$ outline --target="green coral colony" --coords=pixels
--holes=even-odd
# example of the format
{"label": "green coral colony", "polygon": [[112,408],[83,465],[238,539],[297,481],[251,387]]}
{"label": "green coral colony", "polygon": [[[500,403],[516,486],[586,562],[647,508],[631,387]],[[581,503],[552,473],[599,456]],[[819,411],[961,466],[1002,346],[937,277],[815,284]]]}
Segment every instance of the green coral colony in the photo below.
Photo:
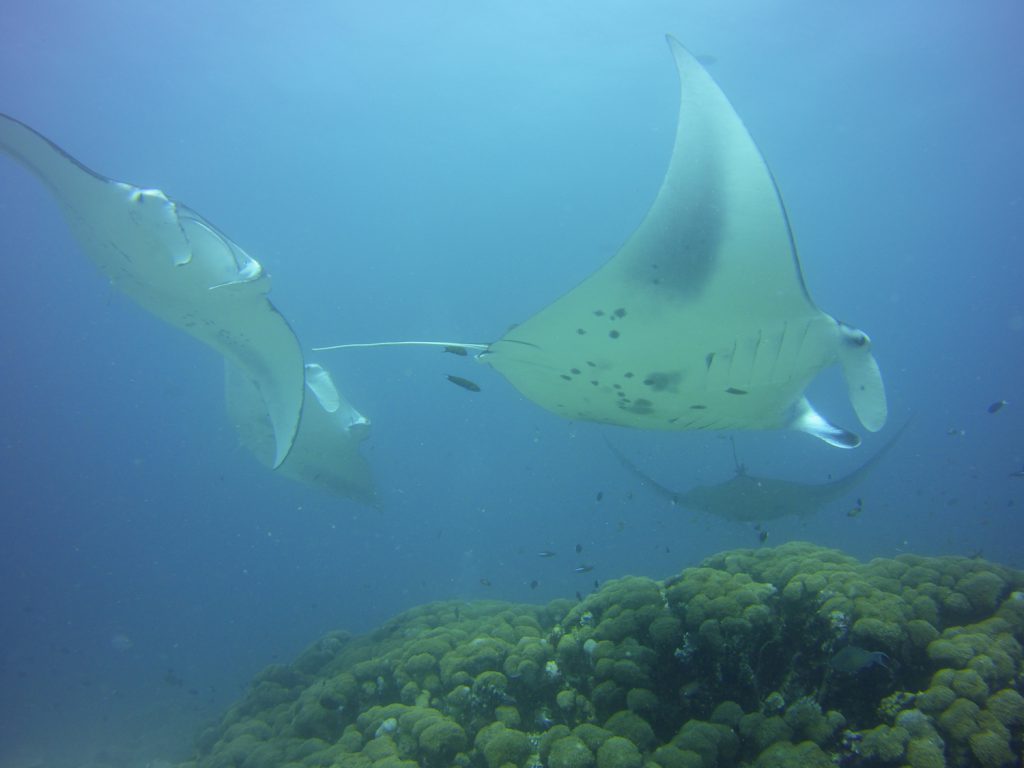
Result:
{"label": "green coral colony", "polygon": [[200,738],[196,757],[181,768],[376,768],[466,766],[485,768],[677,768],[883,766],[1019,766],[1024,726],[1022,647],[1024,640],[1024,574],[974,558],[902,556],[863,564],[835,550],[794,543],[771,549],[723,552],[665,581],[628,577],[611,581],[579,603],[559,599],[545,606],[486,602],[433,604],[407,611],[366,637],[329,633],[289,666],[272,666],[258,675],[246,697]]}

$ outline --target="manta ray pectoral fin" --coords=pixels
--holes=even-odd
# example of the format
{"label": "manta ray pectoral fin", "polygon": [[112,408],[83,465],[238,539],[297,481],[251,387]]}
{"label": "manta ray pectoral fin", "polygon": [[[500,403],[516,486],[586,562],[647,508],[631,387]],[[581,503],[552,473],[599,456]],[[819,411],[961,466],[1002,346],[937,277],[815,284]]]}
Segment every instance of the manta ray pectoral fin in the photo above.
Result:
{"label": "manta ray pectoral fin", "polygon": [[848,389],[850,401],[862,425],[871,432],[877,432],[883,427],[887,419],[887,401],[882,377],[876,361],[871,352],[871,342],[866,333],[840,322],[842,338],[837,354]]}
{"label": "manta ray pectoral fin", "polygon": [[788,424],[789,429],[804,432],[818,438],[832,446],[849,449],[858,447],[862,441],[858,435],[850,431],[829,422],[815,410],[806,397],[802,397],[794,407],[794,415]]}

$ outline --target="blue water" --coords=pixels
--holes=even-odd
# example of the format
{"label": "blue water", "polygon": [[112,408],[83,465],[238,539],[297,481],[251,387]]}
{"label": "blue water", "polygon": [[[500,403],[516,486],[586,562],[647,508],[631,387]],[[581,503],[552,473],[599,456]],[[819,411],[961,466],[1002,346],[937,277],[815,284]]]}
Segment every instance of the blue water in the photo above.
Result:
{"label": "blue water", "polygon": [[[103,175],[165,190],[214,222],[263,264],[275,282],[272,297],[306,346],[411,337],[488,342],[557,297],[609,258],[642,217],[658,188],[673,137],[678,90],[665,32],[704,56],[771,164],[789,208],[810,290],[821,308],[870,332],[891,398],[890,431],[914,414],[913,426],[880,468],[853,494],[811,518],[769,522],[769,544],[804,538],[866,558],[903,552],[975,554],[1023,568],[1024,467],[1024,49],[1024,6],[1017,2],[763,2],[287,3],[12,0],[0,7],[0,110],[28,123]],[[423,349],[313,353],[375,427],[364,449],[378,479],[380,512],[274,476],[242,449],[224,413],[222,365],[216,354],[114,292],[78,249],[45,189],[6,157],[0,157],[0,336],[3,358],[0,418],[0,766],[135,766],[187,756],[194,731],[226,709],[263,665],[286,661],[328,629],[368,630],[400,610],[432,599],[490,597],[543,602],[629,572],[663,577],[723,549],[759,545],[753,527],[671,508],[617,464],[602,435],[673,488],[726,480],[734,470],[729,443],[717,434],[651,434],[566,422],[525,400],[492,370]],[[818,483],[856,467],[885,441],[886,431],[847,453],[796,433],[738,434],[739,457],[755,473]],[[809,390],[820,411],[855,427],[839,374],[831,370]],[[448,372],[478,380],[484,391],[473,395],[444,381]],[[855,496],[864,500],[861,516],[847,517]]]}

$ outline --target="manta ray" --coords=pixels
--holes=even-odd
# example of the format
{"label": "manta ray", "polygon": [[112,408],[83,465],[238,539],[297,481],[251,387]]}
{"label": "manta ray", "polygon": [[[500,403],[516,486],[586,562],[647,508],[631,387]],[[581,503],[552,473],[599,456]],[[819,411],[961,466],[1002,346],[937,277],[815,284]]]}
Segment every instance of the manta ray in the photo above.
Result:
{"label": "manta ray", "polygon": [[[668,37],[681,85],[677,132],[668,171],[647,216],[614,257],[582,283],[492,343],[406,342],[472,350],[530,400],[566,418],[639,428],[664,430],[793,428],[811,434],[835,446],[853,448],[861,438],[819,416],[802,392],[823,368],[840,363],[852,405],[862,425],[872,432],[882,428],[888,415],[884,387],[867,334],[826,314],[815,305],[805,285],[787,213],[767,164],[727,98],[701,64],[674,38]],[[386,342],[317,348],[390,345]]]}
{"label": "manta ray", "polygon": [[225,356],[226,407],[243,443],[262,462],[288,477],[374,505],[375,497],[368,465],[357,449],[369,432],[369,422],[340,394],[329,373],[319,365],[305,365],[301,346],[291,327],[267,297],[271,284],[260,264],[198,213],[154,189],[143,189],[96,174],[26,124],[0,114],[0,148],[33,172],[56,197],[78,243],[98,268],[122,291],[152,313],[204,342]]}
{"label": "manta ray", "polygon": [[707,513],[738,522],[763,522],[789,515],[804,517],[815,513],[831,502],[841,498],[862,482],[896,443],[908,426],[908,421],[864,464],[843,477],[823,483],[805,483],[749,474],[734,456],[736,467],[734,476],[728,480],[714,485],[698,485],[687,491],[681,492],[667,487],[646,473],[608,442],[609,447],[623,465],[656,493],[678,506]]}
{"label": "manta ray", "polygon": [[96,174],[28,126],[11,117],[0,115],[0,148],[34,174],[55,196],[79,246],[112,284],[150,312],[220,352],[256,392],[273,432],[272,467],[279,467],[287,457],[298,431],[304,396],[305,376],[302,347],[291,328],[267,297],[271,282],[259,263],[199,214],[155,189],[144,189]]}

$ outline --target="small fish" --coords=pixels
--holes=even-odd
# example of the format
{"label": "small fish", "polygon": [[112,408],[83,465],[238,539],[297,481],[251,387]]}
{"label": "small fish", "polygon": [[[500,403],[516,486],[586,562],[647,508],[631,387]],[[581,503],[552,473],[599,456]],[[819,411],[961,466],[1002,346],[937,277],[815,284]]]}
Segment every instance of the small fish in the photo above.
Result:
{"label": "small fish", "polygon": [[1009,404],[1007,400],[998,400],[989,405],[987,409],[988,413],[993,414],[998,412],[1005,406]]}
{"label": "small fish", "polygon": [[583,548],[581,544],[577,543],[575,546],[575,552],[578,554],[582,552]]}
{"label": "small fish", "polygon": [[946,434],[949,436],[957,436],[961,437],[966,435],[966,430],[957,428],[952,428],[947,429]]}
{"label": "small fish", "polygon": [[491,587],[492,583],[489,579],[485,578],[481,578],[479,581],[480,585],[484,587]]}
{"label": "small fish", "polygon": [[480,392],[481,390],[480,386],[468,379],[453,375],[447,375],[447,379],[454,384],[467,390],[473,392]]}
{"label": "small fish", "polygon": [[832,656],[828,662],[829,666],[838,672],[847,675],[856,675],[874,666],[880,666],[891,672],[889,656],[883,652],[877,651],[872,652],[860,647],[852,645],[847,645]]}
{"label": "small fish", "polygon": [[595,590],[599,588],[599,582],[596,578],[593,583],[594,587]]}
{"label": "small fish", "polygon": [[465,357],[468,353],[466,348],[457,346],[446,346],[443,348],[443,352]]}
{"label": "small fish", "polygon": [[846,516],[852,518],[858,517],[862,511],[862,507],[858,505],[850,508],[846,513]]}
{"label": "small fish", "polygon": [[535,590],[539,585],[539,581],[537,579],[533,579],[529,584],[530,588]]}
{"label": "small fish", "polygon": [[1009,474],[1010,477],[1020,478],[1024,478],[1024,468],[1010,473]]}
{"label": "small fish", "polygon": [[584,564],[574,568],[574,573],[582,574],[583,573],[587,573],[593,570],[595,566],[587,564]]}
{"label": "small fish", "polygon": [[575,595],[578,602],[582,602],[583,598],[581,593],[580,591],[576,591]]}
{"label": "small fish", "polygon": [[545,550],[536,553],[538,557],[543,558],[548,558],[556,556],[556,552]]}
{"label": "small fish", "polygon": [[667,554],[671,552],[670,547],[666,545],[664,548],[665,553]]}
{"label": "small fish", "polygon": [[769,535],[768,530],[764,529],[759,532],[758,537],[760,543],[763,543],[767,541]]}
{"label": "small fish", "polygon": [[602,501],[603,497],[603,491],[598,491],[596,495],[596,501],[598,502]]}

